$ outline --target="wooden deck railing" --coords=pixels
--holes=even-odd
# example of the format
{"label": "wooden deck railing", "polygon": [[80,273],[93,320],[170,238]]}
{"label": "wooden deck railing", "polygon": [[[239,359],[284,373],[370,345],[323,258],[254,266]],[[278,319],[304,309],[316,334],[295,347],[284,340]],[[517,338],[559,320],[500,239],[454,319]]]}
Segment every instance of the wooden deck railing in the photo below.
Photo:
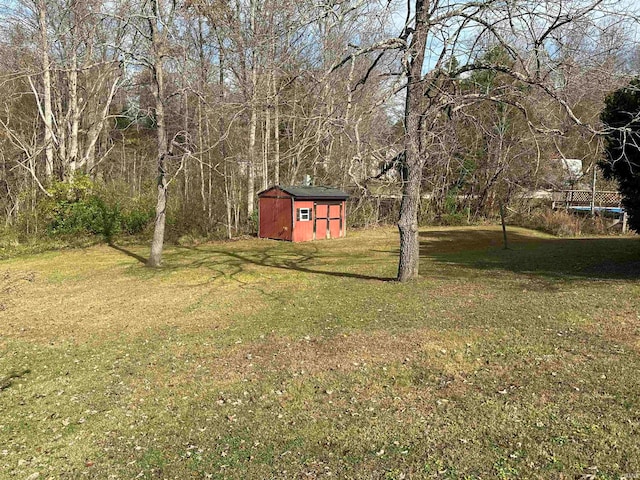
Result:
{"label": "wooden deck railing", "polygon": [[618,192],[612,191],[603,191],[577,190],[565,190],[552,192],[553,208],[589,207],[600,208],[621,208],[621,196]]}

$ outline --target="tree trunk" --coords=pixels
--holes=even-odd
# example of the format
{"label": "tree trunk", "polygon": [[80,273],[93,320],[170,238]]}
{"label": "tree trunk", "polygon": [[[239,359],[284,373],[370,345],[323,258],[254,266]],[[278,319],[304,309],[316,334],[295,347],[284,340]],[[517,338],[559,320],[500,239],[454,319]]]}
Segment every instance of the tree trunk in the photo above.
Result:
{"label": "tree trunk", "polygon": [[[188,169],[189,161],[183,163],[183,181],[184,179],[183,188],[183,199],[182,204],[188,206],[189,200],[189,187],[190,189],[189,180],[189,167]],[[184,98],[184,105],[183,126],[185,138],[187,137],[189,119],[188,102],[188,96],[186,87],[183,94]]]}
{"label": "tree trunk", "polygon": [[81,113],[79,108],[78,97],[78,68],[76,44],[76,32],[74,27],[72,47],[72,60],[71,69],[69,73],[69,92],[71,127],[69,143],[69,155],[64,170],[67,181],[73,181],[77,169],[79,148],[79,131],[80,117]]}
{"label": "tree trunk", "polygon": [[500,201],[499,204],[499,208],[501,221],[501,225],[503,234],[503,245],[505,250],[508,250],[508,241],[506,225],[505,212],[504,205],[502,201]]}
{"label": "tree trunk", "polygon": [[228,169],[227,163],[225,160],[223,163],[224,183],[225,199],[227,231],[227,238],[232,240],[232,210],[230,190],[229,186]]}
{"label": "tree trunk", "polygon": [[274,72],[273,77],[274,105],[274,176],[274,181],[275,185],[279,185],[280,181],[280,147],[279,124],[280,119],[279,96],[276,75]]}
{"label": "tree trunk", "polygon": [[248,220],[253,215],[254,209],[255,171],[256,149],[257,117],[257,67],[256,63],[257,59],[256,48],[257,50],[256,37],[256,0],[252,0],[250,8],[250,25],[252,37],[251,56],[251,82],[250,105],[251,110],[250,115],[249,130],[249,144],[247,174],[247,212]]}
{"label": "tree trunk", "polygon": [[[207,149],[206,158],[208,167],[207,174],[208,181],[207,184],[207,216],[208,220],[207,229],[210,229],[212,225],[213,213],[213,164],[212,153],[210,149]],[[209,113],[205,111],[205,134],[208,142],[211,142],[212,137],[211,130],[211,119]]]}
{"label": "tree trunk", "polygon": [[157,267],[161,266],[165,227],[166,215],[166,208],[168,193],[164,168],[165,155],[158,153],[158,172],[157,193],[156,216],[155,215],[154,232],[151,247],[151,252],[147,264],[150,267]]}
{"label": "tree trunk", "polygon": [[[252,216],[254,209],[255,173],[256,145],[257,123],[257,108],[255,100],[255,94],[253,92],[251,102],[251,109],[249,127],[249,144],[247,168],[247,214],[249,218]],[[253,77],[255,74],[255,69],[252,75]]]}
{"label": "tree trunk", "polygon": [[[220,114],[219,118],[220,154],[223,165],[223,174],[225,197],[225,202],[227,235],[228,239],[232,239],[232,209],[230,189],[230,183],[225,136],[226,130],[224,115]],[[221,49],[219,60],[219,76],[218,80],[220,92],[219,93],[219,103],[221,108],[224,108],[225,101],[225,92],[224,57]]]}
{"label": "tree trunk", "polygon": [[[199,161],[200,183],[200,193],[202,205],[202,212],[207,213],[207,204],[205,175],[204,168],[204,157],[203,106],[203,99],[198,97],[198,137]],[[200,83],[199,87],[202,95],[206,95],[205,90],[207,83],[206,65],[204,53],[205,45],[203,34],[203,20],[200,16],[198,19],[198,49],[200,72]],[[207,221],[207,234],[210,230],[210,223]],[[210,142],[209,137],[206,142]]]}
{"label": "tree trunk", "polygon": [[149,20],[153,52],[153,64],[152,71],[154,87],[153,94],[155,100],[157,137],[157,168],[158,172],[157,183],[157,197],[156,212],[153,237],[150,256],[147,263],[148,267],[157,267],[161,266],[164,239],[167,199],[168,194],[165,164],[168,153],[166,128],[164,114],[164,103],[165,97],[164,93],[163,62],[162,52],[163,46],[157,29],[157,25],[159,12],[156,11],[156,4],[153,4],[154,16]]}
{"label": "tree trunk", "polygon": [[419,269],[419,253],[418,216],[420,201],[420,190],[422,174],[422,168],[415,166],[407,168],[408,174],[403,186],[403,193],[398,226],[400,234],[400,255],[397,279],[402,282],[410,280],[418,277]]}
{"label": "tree trunk", "polygon": [[[55,110],[52,119],[52,126],[55,130],[56,140],[56,149],[55,154],[60,161],[63,176],[66,166],[65,162],[68,157],[68,138],[67,123],[65,120],[65,114],[64,95],[52,95],[53,103]],[[61,75],[57,75],[53,77],[52,86],[52,92],[61,92],[64,87],[62,80]]]}
{"label": "tree trunk", "polygon": [[205,186],[206,186],[204,170],[204,148],[203,127],[202,100],[198,98],[198,138],[199,160],[200,189],[200,194],[202,206],[202,211],[206,213],[207,209],[207,202]]}
{"label": "tree trunk", "polygon": [[48,48],[48,40],[46,18],[46,4],[45,0],[39,0],[38,5],[38,12],[39,26],[41,37],[41,42],[43,69],[43,99],[44,121],[45,169],[45,176],[48,181],[53,177],[54,160],[53,129],[53,115],[52,106],[51,83],[50,62]]}
{"label": "tree trunk", "polygon": [[263,190],[266,190],[268,187],[268,178],[269,170],[268,166],[269,152],[270,142],[271,120],[270,108],[269,104],[265,110],[265,122],[264,126],[263,147]]}
{"label": "tree trunk", "polygon": [[419,254],[418,215],[420,200],[422,173],[426,158],[426,154],[424,146],[424,106],[423,95],[422,74],[428,30],[426,19],[428,12],[428,7],[423,0],[416,0],[416,19],[409,50],[411,57],[407,70],[407,93],[406,97],[404,126],[405,132],[405,145],[406,177],[403,184],[403,194],[398,225],[400,236],[400,254],[397,279],[402,282],[417,278],[419,273]]}

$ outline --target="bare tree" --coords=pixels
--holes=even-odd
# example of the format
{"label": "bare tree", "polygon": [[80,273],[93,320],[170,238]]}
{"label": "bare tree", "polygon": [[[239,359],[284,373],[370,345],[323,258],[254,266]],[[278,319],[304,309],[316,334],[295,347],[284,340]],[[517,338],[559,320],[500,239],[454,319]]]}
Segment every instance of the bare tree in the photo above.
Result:
{"label": "bare tree", "polygon": [[[604,38],[619,25],[609,21],[615,16],[621,18],[629,13],[620,11],[618,2],[603,0],[549,0],[544,2],[528,1],[518,3],[432,0],[417,0],[408,3],[407,20],[399,37],[366,47],[360,47],[338,65],[343,65],[352,57],[375,51],[399,50],[403,52],[403,74],[406,79],[406,95],[404,120],[406,177],[403,183],[402,205],[398,225],[400,236],[400,252],[398,280],[405,281],[417,278],[419,269],[418,212],[424,168],[430,165],[434,157],[438,127],[461,111],[480,102],[508,102],[521,111],[530,125],[540,131],[553,132],[558,130],[544,123],[535,125],[526,105],[517,99],[505,97],[515,94],[513,89],[500,92],[461,92],[448,78],[461,79],[470,72],[479,70],[501,72],[512,77],[525,88],[519,92],[522,97],[526,90],[538,90],[548,97],[576,124],[594,131],[571,107],[558,83],[565,72],[566,59],[562,54],[565,36],[587,29],[592,36]],[[507,52],[510,62],[486,61],[482,57],[488,46],[498,45]],[[580,48],[591,48],[591,56],[585,62],[600,61],[593,45],[582,44]],[[446,65],[455,57],[462,65],[451,73]]]}
{"label": "bare tree", "polygon": [[151,267],[157,267],[161,266],[164,240],[168,191],[167,164],[169,153],[168,137],[165,114],[165,106],[167,99],[165,88],[165,74],[164,67],[165,57],[168,53],[168,43],[169,27],[175,4],[166,6],[164,1],[152,0],[145,5],[147,11],[146,20],[148,24],[148,38],[150,42],[149,61],[149,66],[151,73],[151,87],[154,100],[157,143],[157,198],[153,237],[151,245],[151,250],[147,265]]}
{"label": "bare tree", "polygon": [[47,14],[46,4],[45,0],[38,0],[36,5],[38,18],[38,24],[40,36],[40,46],[42,58],[42,73],[43,89],[42,108],[40,108],[44,126],[44,141],[46,158],[45,161],[45,177],[50,180],[53,174],[54,160],[52,100],[51,91],[51,68],[50,64],[48,35]]}

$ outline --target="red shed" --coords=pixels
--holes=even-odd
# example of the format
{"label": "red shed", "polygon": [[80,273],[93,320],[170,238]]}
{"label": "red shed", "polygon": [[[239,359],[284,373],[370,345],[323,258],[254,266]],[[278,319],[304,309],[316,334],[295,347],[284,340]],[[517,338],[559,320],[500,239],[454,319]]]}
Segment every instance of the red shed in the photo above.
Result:
{"label": "red shed", "polygon": [[274,186],[259,193],[259,237],[299,242],[319,239],[344,237],[346,232],[346,201],[348,194],[336,188],[319,186]]}

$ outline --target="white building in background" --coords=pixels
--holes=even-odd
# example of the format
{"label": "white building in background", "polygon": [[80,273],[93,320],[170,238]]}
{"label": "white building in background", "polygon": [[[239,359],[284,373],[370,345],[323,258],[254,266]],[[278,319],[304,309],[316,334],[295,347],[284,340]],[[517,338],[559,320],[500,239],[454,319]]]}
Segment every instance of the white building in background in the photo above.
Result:
{"label": "white building in background", "polygon": [[582,159],[573,159],[561,158],[556,161],[561,162],[565,176],[564,181],[572,185],[573,185],[582,179],[584,175],[583,168],[583,163]]}

